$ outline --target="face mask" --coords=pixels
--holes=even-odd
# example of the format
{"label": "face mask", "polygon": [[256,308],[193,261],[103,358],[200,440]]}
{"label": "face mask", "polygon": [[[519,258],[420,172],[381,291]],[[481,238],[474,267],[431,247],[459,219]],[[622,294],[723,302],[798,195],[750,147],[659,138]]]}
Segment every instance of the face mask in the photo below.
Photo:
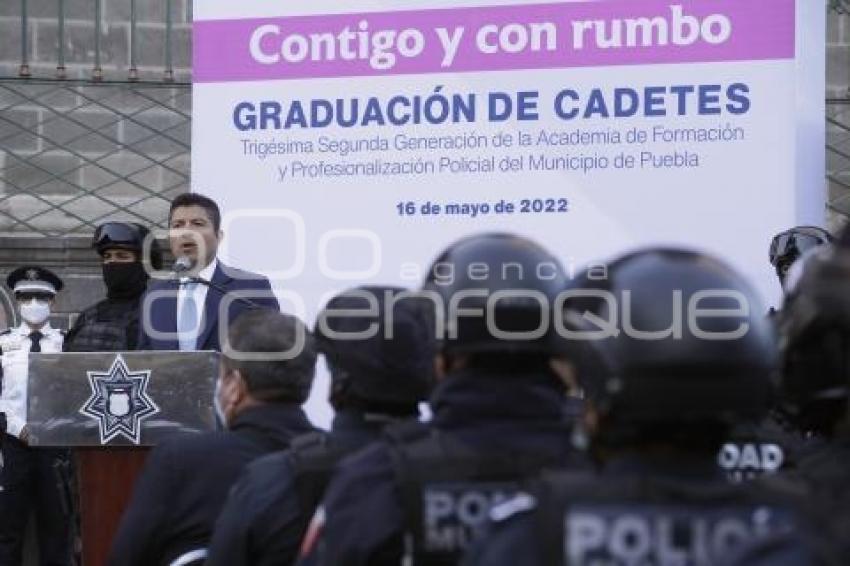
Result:
{"label": "face mask", "polygon": [[102,269],[104,281],[107,287],[108,295],[109,298],[133,298],[142,294],[146,288],[147,276],[143,264],[139,262],[133,262],[125,263],[115,262],[111,263],[103,264]]}
{"label": "face mask", "polygon": [[35,299],[32,300],[20,305],[19,310],[21,316],[23,320],[32,325],[40,325],[46,321],[50,315],[50,306],[48,302]]}

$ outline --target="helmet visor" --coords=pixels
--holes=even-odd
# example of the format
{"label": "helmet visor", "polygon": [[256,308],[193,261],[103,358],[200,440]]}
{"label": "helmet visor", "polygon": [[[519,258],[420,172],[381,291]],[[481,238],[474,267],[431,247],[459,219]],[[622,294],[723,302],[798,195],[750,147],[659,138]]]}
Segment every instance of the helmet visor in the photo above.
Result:
{"label": "helmet visor", "polygon": [[804,231],[801,229],[793,229],[777,235],[772,240],[769,253],[769,257],[771,264],[775,266],[783,260],[787,262],[794,260],[808,250],[821,245],[827,242],[829,237],[826,232],[820,233],[820,230],[810,229]]}
{"label": "helmet visor", "polygon": [[117,222],[108,222],[97,227],[93,238],[92,247],[102,250],[112,245],[135,248],[140,248],[144,239],[138,227],[132,224]]}

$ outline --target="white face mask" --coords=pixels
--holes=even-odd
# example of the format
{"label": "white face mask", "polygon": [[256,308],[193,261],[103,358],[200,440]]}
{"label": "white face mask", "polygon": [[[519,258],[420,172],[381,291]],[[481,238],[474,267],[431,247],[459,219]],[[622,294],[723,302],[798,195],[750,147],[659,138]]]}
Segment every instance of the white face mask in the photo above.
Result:
{"label": "white face mask", "polygon": [[31,325],[41,325],[50,317],[50,306],[48,302],[36,299],[33,299],[20,305],[19,310],[22,319]]}

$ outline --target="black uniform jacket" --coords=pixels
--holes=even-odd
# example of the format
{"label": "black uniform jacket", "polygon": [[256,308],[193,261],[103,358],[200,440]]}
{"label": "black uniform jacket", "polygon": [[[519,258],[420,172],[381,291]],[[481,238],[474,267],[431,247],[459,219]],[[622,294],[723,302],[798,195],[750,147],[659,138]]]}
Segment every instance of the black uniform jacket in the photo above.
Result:
{"label": "black uniform jacket", "polygon": [[[550,382],[551,377],[533,374],[495,377],[465,370],[448,376],[436,389],[431,400],[434,417],[431,426],[484,457],[493,454],[508,458],[539,457],[568,466],[585,466],[586,462],[576,452],[571,443],[571,421],[565,413],[564,396]],[[328,489],[324,503],[326,518],[317,554],[308,556],[308,562],[315,560],[324,565],[371,565],[398,564],[403,552],[403,536],[405,529],[405,513],[393,465],[393,455],[387,443],[377,443],[342,462]]]}
{"label": "black uniform jacket", "polygon": [[[248,465],[234,486],[216,525],[206,566],[268,566],[292,564],[296,558],[306,529],[315,509],[314,505],[304,509],[308,494],[298,492],[305,486],[300,486],[295,476],[295,466],[290,450],[264,456]],[[387,420],[371,419],[364,415],[345,410],[334,417],[328,442],[340,457],[370,443],[378,438]],[[313,486],[318,490],[323,486]]]}
{"label": "black uniform jacket", "polygon": [[291,438],[314,430],[299,405],[267,404],[247,409],[236,417],[229,430],[195,435],[184,435],[159,444],[150,454],[144,470],[136,485],[130,506],[125,513],[112,547],[109,563],[116,566],[152,566],[167,563],[186,552],[207,546],[214,525],[232,485],[246,464],[263,454],[288,448]]}

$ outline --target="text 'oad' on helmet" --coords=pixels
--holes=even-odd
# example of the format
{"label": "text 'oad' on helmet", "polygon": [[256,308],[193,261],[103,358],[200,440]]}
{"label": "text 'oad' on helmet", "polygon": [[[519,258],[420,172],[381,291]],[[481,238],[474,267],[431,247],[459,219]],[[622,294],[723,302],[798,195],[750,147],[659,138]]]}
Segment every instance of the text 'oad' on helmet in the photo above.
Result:
{"label": "text 'oad' on helmet", "polygon": [[603,277],[593,277],[586,271],[573,285],[577,297],[566,300],[566,320],[576,331],[574,338],[583,342],[586,354],[578,365],[579,380],[601,413],[618,423],[633,424],[663,422],[721,422],[728,425],[740,420],[760,418],[770,407],[776,355],[774,333],[764,314],[760,303],[747,281],[722,262],[704,254],[684,250],[659,248],[630,253],[609,263]]}

